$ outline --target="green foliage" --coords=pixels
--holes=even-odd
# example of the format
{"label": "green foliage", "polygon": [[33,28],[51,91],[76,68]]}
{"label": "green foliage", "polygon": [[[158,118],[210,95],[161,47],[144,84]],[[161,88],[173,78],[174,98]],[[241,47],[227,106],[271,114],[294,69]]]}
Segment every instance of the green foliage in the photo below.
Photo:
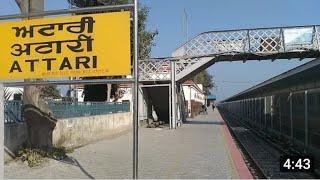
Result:
{"label": "green foliage", "polygon": [[65,158],[67,153],[72,153],[73,151],[73,149],[67,149],[63,147],[59,148],[51,148],[47,150],[40,149],[36,149],[28,148],[22,149],[18,151],[18,156],[21,161],[26,162],[27,162],[28,166],[31,167],[39,166],[43,161],[44,163],[44,158],[50,158],[58,160],[64,159]]}
{"label": "green foliage", "polygon": [[68,0],[69,3],[78,7],[87,7],[100,5],[100,3],[96,0]]}
{"label": "green foliage", "polygon": [[138,24],[139,40],[139,59],[146,59],[150,57],[152,47],[155,46],[154,40],[156,35],[158,34],[158,32],[157,30],[153,31],[147,31],[146,28],[146,23],[149,12],[149,8],[147,7],[142,7],[139,12],[138,14],[139,18]]}
{"label": "green foliage", "polygon": [[41,90],[41,92],[40,97],[43,98],[54,98],[54,99],[62,97],[61,96],[59,90],[58,90],[56,85],[47,85],[49,86],[44,86]]}
{"label": "green foliage", "polygon": [[[139,42],[139,59],[146,59],[150,57],[151,49],[155,44],[154,41],[155,36],[158,34],[158,31],[147,31],[146,28],[146,23],[149,12],[149,8],[147,7],[141,7],[138,13],[139,23],[138,22]],[[133,1],[123,0],[68,0],[69,3],[78,7],[86,7],[104,5],[115,5],[128,4],[128,2],[132,2]]]}
{"label": "green foliage", "polygon": [[63,147],[64,150],[66,154],[73,153],[74,151],[74,149],[69,148],[65,148]]}
{"label": "green foliage", "polygon": [[127,0],[101,0],[99,1],[106,5],[115,5],[124,4],[128,4],[129,1]]}
{"label": "green foliage", "polygon": [[128,0],[68,0],[69,3],[75,6],[80,7],[88,7],[92,6],[107,5],[112,5],[127,4],[128,2]]}
{"label": "green foliage", "polygon": [[194,77],[194,79],[195,83],[200,84],[204,85],[203,86],[204,92],[206,95],[210,95],[211,94],[210,89],[211,91],[214,86],[215,88],[215,84],[214,81],[213,76],[209,74],[206,70],[205,70],[201,72]]}
{"label": "green foliage", "polygon": [[[139,42],[138,40],[139,47],[139,51],[138,53],[139,59],[146,59],[150,57],[152,47],[156,44],[154,42],[155,36],[159,33],[156,31],[148,31],[146,28],[146,22],[148,17],[149,11],[149,7],[141,7],[138,13],[139,19],[138,24]],[[108,89],[106,85],[85,85],[85,101],[107,101],[107,91]],[[86,7],[104,5],[118,5],[131,3],[134,1],[126,0],[68,0],[68,2],[75,6],[80,7]],[[112,85],[111,93],[111,97],[116,97],[117,89],[117,85]],[[89,77],[88,79],[94,79],[94,77]]]}
{"label": "green foliage", "polygon": [[25,149],[23,149],[18,151],[18,157],[24,162],[26,161],[29,167],[32,167],[40,165],[43,161],[43,152],[39,151],[41,150]]}

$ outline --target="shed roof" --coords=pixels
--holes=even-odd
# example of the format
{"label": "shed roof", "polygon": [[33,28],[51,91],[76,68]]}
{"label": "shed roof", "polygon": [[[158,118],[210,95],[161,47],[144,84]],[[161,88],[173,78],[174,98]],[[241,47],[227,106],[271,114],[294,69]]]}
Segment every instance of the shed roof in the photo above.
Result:
{"label": "shed roof", "polygon": [[244,98],[248,96],[255,95],[260,93],[282,89],[295,85],[297,85],[318,80],[320,80],[320,58],[318,58],[304,64],[295,68],[285,72],[279,75],[269,79],[257,85],[250,88],[231,97],[223,101],[224,102],[238,100]]}

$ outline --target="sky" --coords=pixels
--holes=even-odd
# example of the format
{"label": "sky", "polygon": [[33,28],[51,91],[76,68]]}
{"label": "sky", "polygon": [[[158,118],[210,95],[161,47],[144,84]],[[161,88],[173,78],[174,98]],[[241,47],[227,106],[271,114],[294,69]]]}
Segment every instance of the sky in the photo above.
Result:
{"label": "sky", "polygon": [[[305,25],[309,25],[320,24],[320,12],[318,8],[320,5],[320,0],[220,0],[140,0],[141,4],[150,8],[150,11],[146,27],[150,30],[158,30],[159,34],[155,40],[156,45],[152,50],[152,57],[167,57],[186,40],[183,31],[183,11],[187,11],[188,23],[188,37],[189,39],[203,32],[215,30],[241,29],[267,27]],[[213,89],[212,93],[216,95],[219,101],[251,87],[267,79],[307,62],[306,60],[302,61],[294,60],[278,60],[274,62],[268,61],[252,61],[244,63],[240,62],[229,62],[217,63],[207,69],[210,74],[214,76],[217,87]],[[13,0],[0,0],[0,15],[19,13],[18,9]],[[67,0],[46,0],[45,5],[45,10],[50,10],[68,8]]]}

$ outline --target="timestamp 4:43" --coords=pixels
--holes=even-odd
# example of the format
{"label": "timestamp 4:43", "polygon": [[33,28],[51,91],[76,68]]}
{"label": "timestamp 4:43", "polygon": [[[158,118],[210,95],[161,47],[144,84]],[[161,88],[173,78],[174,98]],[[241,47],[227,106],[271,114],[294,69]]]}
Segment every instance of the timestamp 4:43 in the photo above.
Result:
{"label": "timestamp 4:43", "polygon": [[314,170],[314,158],[310,156],[281,156],[280,159],[280,171],[283,172],[313,172]]}

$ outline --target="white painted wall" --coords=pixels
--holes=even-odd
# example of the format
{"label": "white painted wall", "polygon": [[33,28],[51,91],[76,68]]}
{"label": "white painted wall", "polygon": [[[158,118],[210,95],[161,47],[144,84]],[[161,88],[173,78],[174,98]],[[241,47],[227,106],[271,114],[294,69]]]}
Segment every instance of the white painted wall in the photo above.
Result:
{"label": "white painted wall", "polygon": [[84,102],[84,89],[75,89],[73,90],[75,94],[75,96],[78,100],[78,102]]}
{"label": "white painted wall", "polygon": [[104,139],[115,135],[120,134],[131,129],[132,127],[132,117],[133,117],[131,112],[127,112],[125,113],[118,113],[102,115],[82,117],[71,118],[61,119],[58,120],[54,129],[52,133],[52,142],[54,146],[59,147],[63,147],[74,148],[82,146],[91,143],[95,141]]}
{"label": "white painted wall", "polygon": [[204,104],[205,102],[205,97],[202,91],[201,93],[198,89],[191,85],[183,85],[183,89],[185,98],[187,101],[193,100],[197,102],[200,102]]}
{"label": "white painted wall", "polygon": [[118,88],[120,89],[118,90],[123,92],[123,97],[119,98],[117,101],[117,102],[121,102],[126,100],[131,102],[132,100],[132,88]]}
{"label": "white painted wall", "polygon": [[[147,100],[144,98],[142,89],[140,87],[139,90],[139,98],[138,96],[139,101],[139,105],[138,110],[139,120],[144,120],[148,118]],[[123,97],[120,98],[116,101],[119,102],[126,101],[130,101],[130,108],[132,113],[133,111],[132,94],[132,88],[118,88],[120,89],[118,90],[123,92]]]}
{"label": "white painted wall", "polygon": [[[198,86],[201,90],[201,91],[193,85],[182,85],[185,98],[185,101],[186,99],[188,106],[187,104],[188,112],[191,112],[191,100],[193,100],[200,103],[205,104],[205,97],[202,90],[203,86],[202,85]],[[190,114],[189,115],[190,117]]]}

